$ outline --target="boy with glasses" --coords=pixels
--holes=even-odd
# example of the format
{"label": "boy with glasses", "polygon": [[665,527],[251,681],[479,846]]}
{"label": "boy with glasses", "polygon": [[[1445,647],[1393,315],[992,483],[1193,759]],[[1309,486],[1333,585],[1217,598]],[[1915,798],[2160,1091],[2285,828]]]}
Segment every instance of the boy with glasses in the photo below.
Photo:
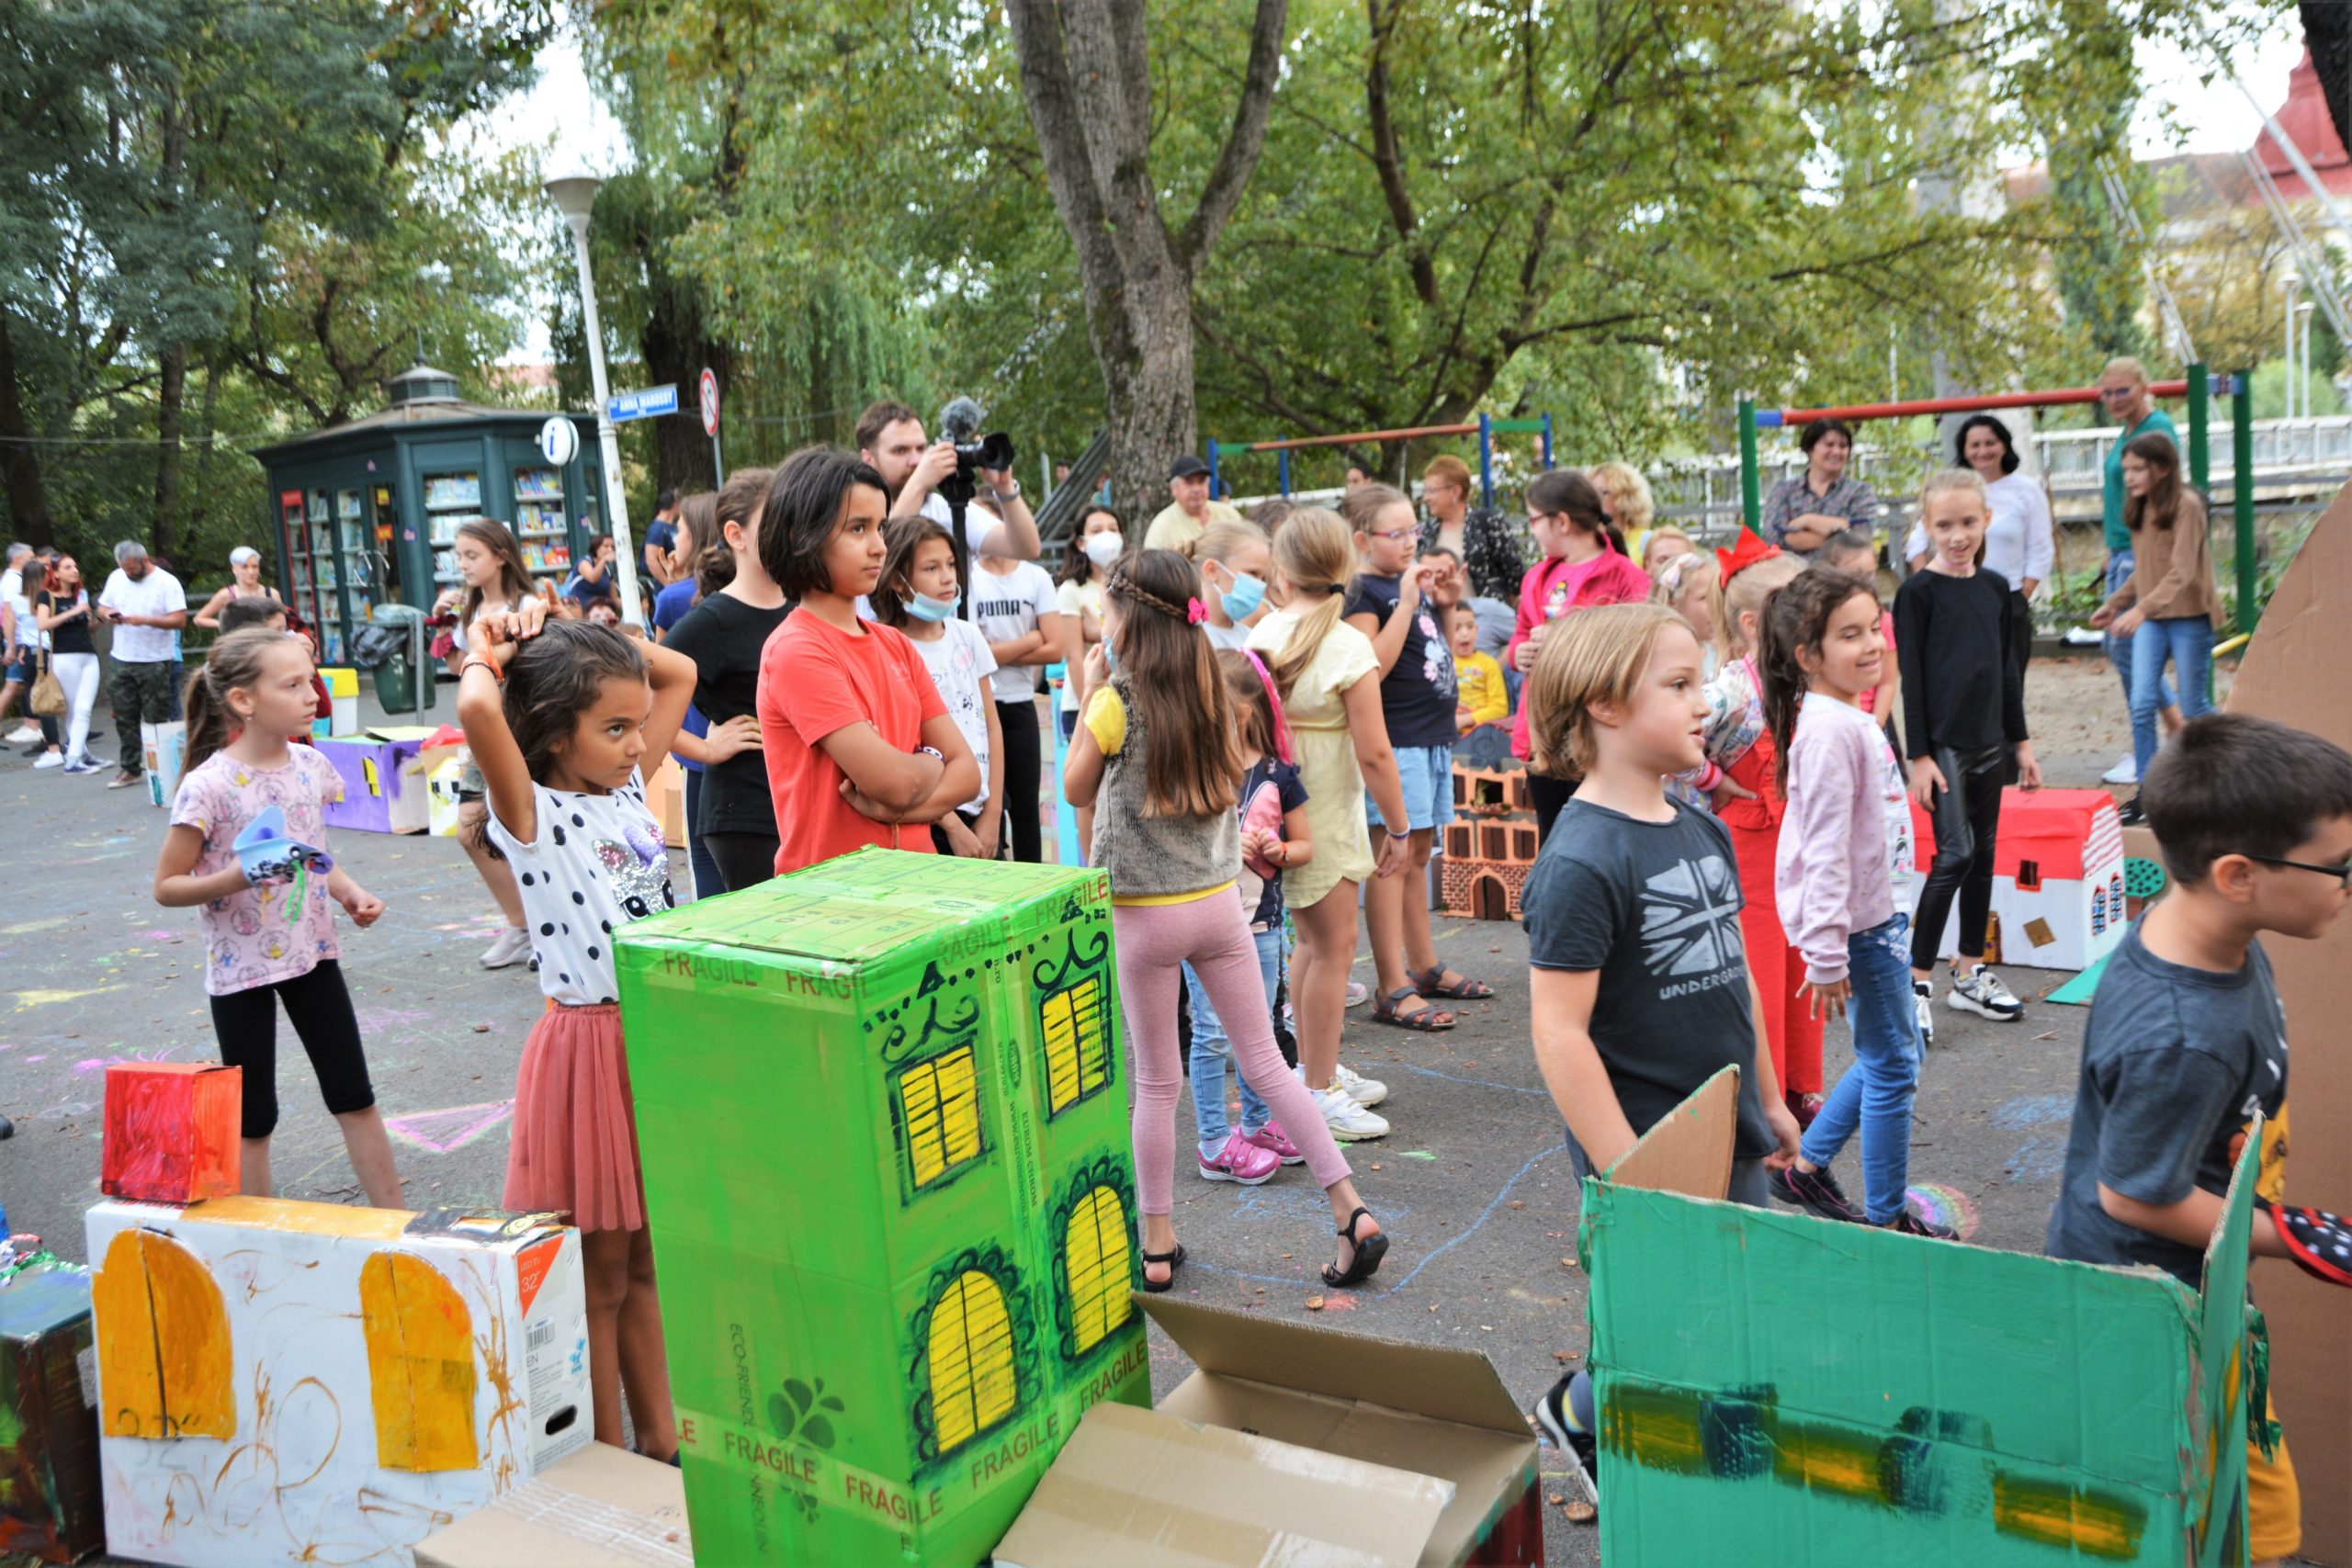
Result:
{"label": "boy with glasses", "polygon": [[[2228,1180],[2256,1111],[2265,1119],[2251,1250],[2256,1258],[2287,1258],[2333,1284],[2352,1280],[2325,1258],[2351,1238],[2328,1216],[2283,1207],[2288,1052],[2283,1012],[2259,935],[2269,931],[2305,940],[2321,936],[2352,898],[2352,755],[2324,739],[2251,715],[2218,714],[2194,719],[2151,764],[2141,797],[2173,886],[2143,913],[2106,964],[2088,1021],[2062,1187],[2045,1242],[2051,1256],[2114,1266],[2154,1265],[2199,1289],[2204,1248],[2221,1214]],[[2300,1501],[2293,1469],[2282,1440],[2270,1459],[2249,1447],[2246,1534],[2256,1563],[2287,1558],[2300,1546]]]}

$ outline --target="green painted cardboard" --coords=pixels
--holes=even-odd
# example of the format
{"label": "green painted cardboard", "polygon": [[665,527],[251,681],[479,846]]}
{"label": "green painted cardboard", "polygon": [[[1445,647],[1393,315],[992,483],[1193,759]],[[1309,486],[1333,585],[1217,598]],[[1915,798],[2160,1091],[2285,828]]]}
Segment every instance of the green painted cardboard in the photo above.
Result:
{"label": "green painted cardboard", "polygon": [[1104,1399],[1149,1405],[1148,1356],[1133,1303],[1135,1200],[1106,877],[1099,872],[868,851],[634,924],[616,936],[619,990],[696,1558],[728,1564],[915,1562],[963,1565],[986,1557],[1089,1406]]}
{"label": "green painted cardboard", "polygon": [[0,1558],[23,1553],[43,1562],[70,1563],[104,1545],[96,1392],[86,1362],[94,1352],[89,1270],[52,1259],[0,1276]]}
{"label": "green painted cardboard", "polygon": [[[1602,1555],[1614,1568],[1715,1561],[1944,1563],[1977,1568],[2078,1562],[2244,1563],[2244,1543],[2232,1527],[2244,1482],[2246,1235],[2259,1138],[2249,1139],[2198,1294],[2157,1270],[2109,1269],[1920,1238],[1588,1179],[1578,1246],[1590,1277],[1591,1351],[1601,1420]],[[1728,1115],[1698,1125],[1678,1113],[1650,1135],[1729,1140]]]}

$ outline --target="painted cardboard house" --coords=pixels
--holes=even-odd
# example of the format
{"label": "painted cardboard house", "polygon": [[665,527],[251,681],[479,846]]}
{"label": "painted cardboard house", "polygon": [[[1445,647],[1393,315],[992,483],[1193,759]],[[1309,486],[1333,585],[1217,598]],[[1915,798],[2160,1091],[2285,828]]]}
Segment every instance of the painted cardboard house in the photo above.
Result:
{"label": "painted cardboard house", "polygon": [[1105,874],[871,850],[634,923],[616,938],[622,1010],[652,1229],[660,1236],[662,1310],[696,1557],[724,1563],[976,1562],[996,1544],[1087,1407],[1105,1400],[1149,1404],[1148,1350],[1133,1302],[1135,1201]]}
{"label": "painted cardboard house", "polygon": [[[2118,946],[2128,920],[2125,854],[2122,829],[2114,799],[2106,790],[2009,789],[2004,791],[1997,837],[1986,959],[1990,962],[2065,971],[2084,970]],[[1931,819],[1913,804],[1919,873],[1908,887],[1914,908],[1935,850]],[[1942,952],[1957,952],[1958,900],[1942,936]]]}
{"label": "painted cardboard house", "polygon": [[1519,919],[1521,895],[1538,850],[1537,826],[1523,769],[1484,770],[1458,761],[1452,768],[1455,820],[1445,827],[1442,845],[1440,900],[1445,913],[1481,919]]}

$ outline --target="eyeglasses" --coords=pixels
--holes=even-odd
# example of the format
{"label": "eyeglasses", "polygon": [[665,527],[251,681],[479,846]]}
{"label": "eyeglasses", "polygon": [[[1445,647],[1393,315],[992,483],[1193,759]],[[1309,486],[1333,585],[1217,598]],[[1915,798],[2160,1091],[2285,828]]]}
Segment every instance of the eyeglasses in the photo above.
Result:
{"label": "eyeglasses", "polygon": [[2321,864],[2283,858],[2248,854],[2244,857],[2259,864],[2309,871],[2336,879],[2341,886],[2352,887],[2352,863]]}
{"label": "eyeglasses", "polygon": [[1398,530],[1369,532],[1366,536],[1371,538],[1385,540],[1394,543],[1417,538],[1419,531],[1417,527]]}

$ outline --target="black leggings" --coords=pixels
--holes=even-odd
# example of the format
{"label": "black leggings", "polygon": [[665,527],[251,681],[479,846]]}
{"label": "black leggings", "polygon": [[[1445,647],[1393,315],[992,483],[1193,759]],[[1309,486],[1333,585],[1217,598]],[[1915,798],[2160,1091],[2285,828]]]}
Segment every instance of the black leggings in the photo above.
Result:
{"label": "black leggings", "polygon": [[1558,779],[1531,771],[1526,773],[1529,798],[1536,815],[1540,845],[1547,840],[1560,812],[1575,793],[1577,781]]}
{"label": "black leggings", "polygon": [[222,1061],[243,1069],[242,1137],[252,1141],[271,1135],[279,1112],[275,1084],[277,1008],[281,1001],[308,1055],[330,1112],[339,1115],[368,1109],[376,1104],[351,999],[337,961],[327,959],[302,976],[209,998]]}
{"label": "black leggings", "polygon": [[1935,964],[1955,895],[1959,899],[1959,956],[1981,960],[1984,954],[1995,871],[1996,837],[2004,778],[2011,748],[1996,746],[1966,751],[1939,747],[1932,755],[1947,786],[1935,795],[1931,817],[1937,842],[1935,857],[1920,897],[1913,930],[1913,968],[1928,969]]}
{"label": "black leggings", "polygon": [[763,883],[775,877],[775,861],[780,848],[777,835],[734,831],[719,831],[702,834],[701,841],[716,869],[722,888],[729,893]]}
{"label": "black leggings", "polygon": [[[2027,668],[2030,661],[2033,629],[2030,604],[2022,593],[2013,589],[2011,595],[2012,624],[2009,654],[2010,661],[2017,670],[2021,688]],[[2006,760],[2002,776],[2004,784],[2014,785],[2019,782],[2021,775],[2014,748],[2006,748]]]}
{"label": "black leggings", "polygon": [[1039,791],[1041,762],[1041,737],[1035,701],[997,702],[1004,759],[1002,797],[995,806],[1010,818],[1001,835],[1000,858],[1009,847],[1011,859],[1024,863],[1040,863],[1042,857]]}

